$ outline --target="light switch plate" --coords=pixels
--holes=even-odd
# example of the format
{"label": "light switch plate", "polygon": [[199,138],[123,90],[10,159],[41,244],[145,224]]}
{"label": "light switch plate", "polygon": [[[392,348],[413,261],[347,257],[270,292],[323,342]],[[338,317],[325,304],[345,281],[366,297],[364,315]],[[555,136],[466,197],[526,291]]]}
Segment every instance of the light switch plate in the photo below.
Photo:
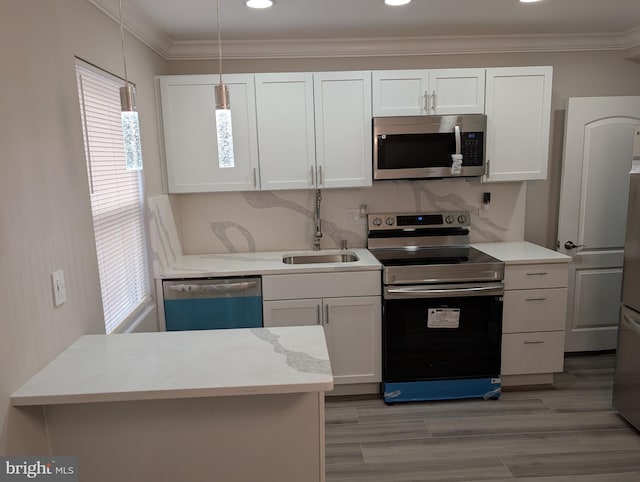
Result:
{"label": "light switch plate", "polygon": [[54,306],[57,307],[63,304],[67,300],[66,294],[66,290],[63,270],[59,270],[51,273],[51,281],[53,294],[53,298]]}

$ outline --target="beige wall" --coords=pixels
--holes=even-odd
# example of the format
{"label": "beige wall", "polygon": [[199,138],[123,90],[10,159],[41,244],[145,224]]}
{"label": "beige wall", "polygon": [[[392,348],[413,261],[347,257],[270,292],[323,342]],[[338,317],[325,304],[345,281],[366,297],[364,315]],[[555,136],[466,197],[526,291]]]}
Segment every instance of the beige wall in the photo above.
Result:
{"label": "beige wall", "polygon": [[[388,58],[286,59],[262,60],[228,60],[223,62],[223,72],[312,71],[335,70],[482,67],[549,65],[554,67],[552,103],[552,123],[549,178],[545,181],[527,182],[525,239],[549,247],[555,247],[564,126],[564,112],[569,97],[588,96],[640,95],[640,62],[624,59],[624,53],[617,51],[460,55],[411,56]],[[170,65],[170,74],[217,73],[217,63],[212,61],[172,61]],[[185,199],[181,203],[191,206],[192,202]],[[182,236],[189,236],[188,230]]]}
{"label": "beige wall", "polygon": [[[0,62],[2,72],[0,99],[0,299],[0,454],[48,454],[40,409],[16,409],[10,406],[10,395],[53,358],[83,334],[104,332],[97,267],[74,69],[74,54],[122,76],[119,30],[115,24],[84,0],[1,0],[0,5]],[[157,132],[152,78],[166,67],[165,62],[139,43],[130,41],[130,77],[138,84],[141,121],[148,190],[160,190]],[[57,309],[53,307],[50,273],[59,269],[64,269],[68,301]]]}

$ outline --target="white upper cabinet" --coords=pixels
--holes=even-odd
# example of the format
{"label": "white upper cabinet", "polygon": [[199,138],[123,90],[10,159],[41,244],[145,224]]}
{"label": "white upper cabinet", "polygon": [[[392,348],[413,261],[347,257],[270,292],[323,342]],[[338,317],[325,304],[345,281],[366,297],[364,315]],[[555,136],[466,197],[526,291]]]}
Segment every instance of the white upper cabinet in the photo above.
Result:
{"label": "white upper cabinet", "polygon": [[261,182],[262,190],[304,189],[367,186],[371,185],[371,83],[370,72],[329,72],[314,73],[255,74]]}
{"label": "white upper cabinet", "polygon": [[537,180],[546,179],[547,175],[551,105],[552,81],[552,67],[489,68],[486,72],[486,94],[487,140],[486,144],[487,174],[484,178],[484,182]]}
{"label": "white upper cabinet", "polygon": [[224,83],[229,86],[232,121],[235,168],[221,168],[218,163],[216,130],[214,86],[219,83],[219,75],[192,75],[164,76],[159,78],[164,134],[168,189],[170,193],[204,192],[211,191],[249,191],[258,189],[258,149],[256,125],[254,83],[252,74],[236,74],[223,76]]}
{"label": "white upper cabinet", "polygon": [[437,115],[484,113],[485,69],[474,69],[411,70],[391,71],[374,71],[372,80],[373,88],[373,117],[394,116]]}
{"label": "white upper cabinet", "polygon": [[310,188],[314,186],[316,173],[313,81],[313,73],[273,73],[273,74],[255,74],[257,120],[259,145],[261,188],[265,190],[277,190]]}
{"label": "white upper cabinet", "polygon": [[316,137],[316,186],[324,188],[372,186],[372,149],[371,72],[331,72],[314,74],[315,123]]}

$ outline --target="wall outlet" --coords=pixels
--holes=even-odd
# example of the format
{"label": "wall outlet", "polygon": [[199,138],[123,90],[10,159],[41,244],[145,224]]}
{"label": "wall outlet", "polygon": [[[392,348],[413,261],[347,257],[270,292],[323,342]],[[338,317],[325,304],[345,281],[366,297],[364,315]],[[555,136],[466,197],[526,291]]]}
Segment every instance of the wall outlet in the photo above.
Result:
{"label": "wall outlet", "polygon": [[66,290],[63,270],[59,270],[51,273],[51,281],[53,294],[53,298],[54,306],[57,307],[63,304],[67,300],[66,294]]}

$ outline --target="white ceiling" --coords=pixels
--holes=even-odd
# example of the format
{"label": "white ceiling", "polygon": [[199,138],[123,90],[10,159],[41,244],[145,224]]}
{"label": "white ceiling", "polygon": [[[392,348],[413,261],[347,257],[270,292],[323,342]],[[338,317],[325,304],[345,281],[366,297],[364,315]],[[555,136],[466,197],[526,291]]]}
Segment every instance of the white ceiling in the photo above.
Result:
{"label": "white ceiling", "polygon": [[[538,3],[524,4],[514,0],[415,0],[407,6],[391,7],[384,5],[383,0],[277,0],[273,8],[255,11],[246,7],[243,0],[220,0],[221,30],[223,43],[233,47],[254,45],[259,52],[261,44],[292,44],[291,40],[302,41],[306,46],[313,42],[333,42],[337,39],[347,39],[350,43],[357,41],[362,50],[366,44],[363,39],[403,41],[421,39],[445,41],[462,37],[503,37],[504,44],[511,40],[521,46],[523,37],[540,39],[563,38],[576,42],[579,37],[594,42],[601,38],[603,48],[612,43],[623,49],[640,46],[640,0],[544,0]],[[206,45],[216,44],[216,0],[122,0],[126,27],[166,56],[205,57]],[[89,0],[112,16],[117,16],[118,0]]]}

